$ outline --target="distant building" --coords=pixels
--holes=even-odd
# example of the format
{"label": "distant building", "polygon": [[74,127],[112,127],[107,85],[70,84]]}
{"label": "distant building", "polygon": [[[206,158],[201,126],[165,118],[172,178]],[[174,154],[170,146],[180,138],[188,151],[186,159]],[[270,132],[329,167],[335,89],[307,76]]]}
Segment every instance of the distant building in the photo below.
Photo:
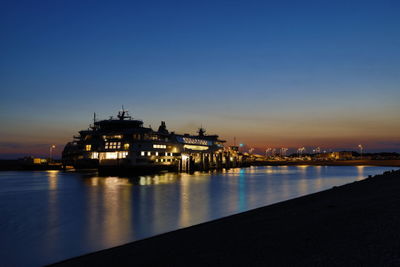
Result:
{"label": "distant building", "polygon": [[315,156],[316,159],[329,160],[350,160],[354,158],[353,156],[353,152],[349,151],[341,151],[339,152],[320,153]]}
{"label": "distant building", "polygon": [[36,158],[32,156],[30,157],[24,157],[22,160],[23,164],[29,164],[31,165],[36,164],[34,165],[46,164],[48,163],[47,159],[40,158]]}

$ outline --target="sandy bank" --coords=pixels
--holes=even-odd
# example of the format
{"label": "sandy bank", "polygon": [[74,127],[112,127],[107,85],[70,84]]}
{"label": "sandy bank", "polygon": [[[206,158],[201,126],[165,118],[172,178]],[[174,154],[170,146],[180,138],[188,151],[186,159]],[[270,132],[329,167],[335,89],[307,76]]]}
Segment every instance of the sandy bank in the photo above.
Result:
{"label": "sandy bank", "polygon": [[53,266],[400,266],[400,170],[310,195],[272,205],[221,219],[135,242],[122,246],[79,257],[56,264]]}

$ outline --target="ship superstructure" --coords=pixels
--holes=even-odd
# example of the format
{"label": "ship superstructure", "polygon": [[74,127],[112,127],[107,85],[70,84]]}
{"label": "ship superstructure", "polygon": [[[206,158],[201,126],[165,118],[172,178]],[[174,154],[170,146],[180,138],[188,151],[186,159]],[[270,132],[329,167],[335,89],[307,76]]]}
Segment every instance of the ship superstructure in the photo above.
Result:
{"label": "ship superstructure", "polygon": [[240,155],[234,151],[228,151],[224,146],[225,141],[220,139],[218,135],[206,135],[204,129],[200,128],[197,135],[183,134],[176,134],[167,130],[164,120],[156,131],[149,127],[143,127],[143,121],[134,119],[124,109],[118,113],[117,119],[112,117],[107,120],[96,121],[86,130],[80,131],[78,136],[74,136],[74,140],[66,145],[62,154],[63,164],[73,166],[77,168],[92,168],[96,167],[100,170],[143,170],[147,169],[156,170],[175,170],[180,171],[203,170],[233,166],[238,166],[240,161]]}

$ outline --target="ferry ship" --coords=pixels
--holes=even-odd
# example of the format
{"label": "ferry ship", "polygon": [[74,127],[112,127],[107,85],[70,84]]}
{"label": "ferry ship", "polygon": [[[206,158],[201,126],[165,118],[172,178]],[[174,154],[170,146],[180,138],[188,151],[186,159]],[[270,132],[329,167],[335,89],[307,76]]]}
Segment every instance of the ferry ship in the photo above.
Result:
{"label": "ferry ship", "polygon": [[205,170],[239,166],[243,156],[234,148],[224,148],[225,141],[220,139],[218,135],[206,135],[205,130],[201,127],[196,135],[184,134],[177,134],[168,130],[163,120],[157,130],[143,126],[143,121],[132,118],[126,110],[122,109],[115,118],[97,121],[94,115],[94,121],[87,130],[79,131],[79,135],[74,137],[72,142],[67,143],[62,153],[62,161],[64,166],[72,166],[76,168],[97,168],[103,172],[126,171],[143,171],[147,170],[156,171],[160,170],[183,171]]}

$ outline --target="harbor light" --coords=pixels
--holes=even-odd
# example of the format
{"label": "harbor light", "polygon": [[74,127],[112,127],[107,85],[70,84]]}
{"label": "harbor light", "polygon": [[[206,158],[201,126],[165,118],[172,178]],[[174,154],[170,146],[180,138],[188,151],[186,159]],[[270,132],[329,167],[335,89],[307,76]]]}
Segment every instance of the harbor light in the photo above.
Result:
{"label": "harbor light", "polygon": [[54,150],[56,146],[54,144],[50,146],[50,151],[49,162],[53,161],[52,160],[52,156],[53,150]]}
{"label": "harbor light", "polygon": [[363,153],[363,147],[360,143],[358,146],[360,150],[361,159],[362,159]]}

